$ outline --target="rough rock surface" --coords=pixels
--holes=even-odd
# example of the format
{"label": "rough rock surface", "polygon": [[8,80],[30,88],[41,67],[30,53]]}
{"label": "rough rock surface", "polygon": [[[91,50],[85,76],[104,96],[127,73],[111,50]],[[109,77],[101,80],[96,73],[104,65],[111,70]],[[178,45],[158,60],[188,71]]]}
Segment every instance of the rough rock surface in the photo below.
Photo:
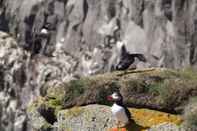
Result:
{"label": "rough rock surface", "polygon": [[153,127],[147,130],[148,131],[188,131],[183,128],[177,126],[177,125],[170,123],[163,123],[165,124],[161,124]]}
{"label": "rough rock surface", "polygon": [[[19,42],[18,44],[26,49],[31,51],[32,54],[39,54],[51,57],[56,50],[63,50],[67,56],[73,56],[79,63],[77,66],[77,71],[81,72],[80,75],[94,74],[96,72],[103,72],[110,63],[108,60],[117,53],[112,51],[115,42],[120,38],[126,45],[130,53],[139,53],[143,54],[147,57],[148,63],[145,64],[136,60],[137,67],[149,66],[179,68],[196,64],[196,14],[196,4],[195,0],[173,0],[160,0],[156,1],[152,0],[102,0],[98,1],[94,0],[29,0],[28,2],[25,0],[1,0],[1,17],[0,26],[2,30],[9,32],[15,36]],[[43,29],[47,30],[46,35],[42,34]]]}
{"label": "rough rock surface", "polygon": [[[57,120],[53,125],[47,126],[46,121],[43,121],[43,117],[36,115],[37,110],[36,109],[40,107],[34,105],[35,108],[31,108],[29,112],[30,117],[29,117],[32,122],[33,127],[38,130],[40,129],[44,130],[44,126],[46,131],[46,129],[60,130],[71,131],[107,131],[112,128],[116,127],[114,117],[112,117],[111,110],[109,106],[99,105],[94,105],[91,105],[79,107],[74,107],[70,109],[66,109],[58,111],[57,116]],[[142,109],[138,109],[130,108],[130,113],[131,111],[133,121],[131,122],[129,126],[126,127],[126,129],[136,131],[141,131],[147,129],[151,127],[154,127],[154,125],[159,125],[162,123],[168,122],[169,123],[179,124],[183,121],[182,120],[179,115],[174,115],[166,113],[164,113],[152,110]]]}
{"label": "rough rock surface", "polygon": [[104,131],[115,126],[115,122],[113,119],[110,108],[106,106],[92,105],[88,105],[90,106],[82,107],[74,107],[74,108],[69,110],[61,111],[58,114],[58,118],[59,130],[63,130],[80,131]]}
{"label": "rough rock surface", "polygon": [[62,54],[60,58],[57,52],[56,56],[50,59],[48,57],[32,56],[30,52],[25,50],[19,46],[15,40],[9,35],[0,31],[0,74],[1,78],[0,83],[0,98],[1,110],[2,118],[1,116],[2,121],[1,125],[6,131],[17,130],[15,131],[27,130],[27,123],[26,125],[27,120],[25,111],[28,104],[34,100],[37,96],[45,94],[44,86],[48,81],[48,84],[52,86],[52,85],[57,84],[63,81],[67,81],[73,79],[71,73],[72,71],[71,66],[74,68],[72,64],[75,64],[71,57]]}
{"label": "rough rock surface", "polygon": [[[112,127],[116,127],[115,125],[115,121],[113,118],[109,107],[105,106],[97,105],[88,105],[90,106],[80,107],[75,107],[72,109],[64,110],[59,112],[58,117],[58,124],[63,124],[58,127],[59,130],[63,129],[65,130],[78,131],[80,128],[80,131],[105,131],[111,129]],[[132,122],[129,127],[126,128],[129,130],[138,131],[142,131],[156,124],[162,123],[162,118],[160,116],[164,115],[169,118],[167,119],[163,119],[163,122],[172,122],[168,127],[166,123],[166,125],[162,127],[160,126],[159,125],[157,129],[163,129],[163,130],[164,131],[170,131],[169,128],[172,131],[176,131],[172,129],[179,129],[177,125],[172,123],[177,123],[176,122],[176,116],[172,116],[169,114],[160,114],[157,112],[155,112],[155,116],[154,116],[148,120],[143,122],[143,117],[139,115],[140,116],[134,116],[137,114],[133,114],[133,119],[136,120]],[[135,113],[135,111],[139,113],[139,114],[147,114],[147,115],[152,111],[146,110],[142,111],[135,109],[130,109],[131,113]],[[153,121],[157,119],[157,116],[161,121],[155,121],[155,123],[154,124],[149,121]],[[145,115],[144,115],[144,119],[149,118]],[[174,122],[172,117],[175,117]],[[162,131],[162,130],[155,130],[156,131]],[[171,119],[173,121],[168,121]],[[177,115],[178,120],[179,119]],[[135,122],[137,121],[138,123]]]}
{"label": "rough rock surface", "polygon": [[[20,48],[18,46],[15,40],[9,35],[5,33],[0,32],[0,85],[0,124],[0,129],[3,131],[13,131],[11,130],[19,131],[26,130],[27,125],[26,121],[27,119],[24,110],[21,105],[22,105],[22,97],[25,97],[23,85],[24,87],[25,85],[24,81],[25,82],[27,77],[25,71],[26,66],[24,60],[27,59],[27,52]],[[31,97],[31,94],[28,95]]]}

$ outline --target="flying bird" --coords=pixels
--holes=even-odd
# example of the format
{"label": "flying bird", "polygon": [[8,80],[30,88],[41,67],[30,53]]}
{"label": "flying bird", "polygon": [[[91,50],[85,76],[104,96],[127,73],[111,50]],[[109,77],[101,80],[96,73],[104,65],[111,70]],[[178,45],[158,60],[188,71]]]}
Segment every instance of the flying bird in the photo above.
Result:
{"label": "flying bird", "polygon": [[132,64],[135,62],[135,58],[137,58],[141,61],[146,62],[146,59],[143,54],[136,54],[138,53],[134,54],[131,54],[128,52],[124,43],[120,43],[122,44],[119,44],[120,53],[120,57],[119,61],[115,67],[116,70],[124,70],[128,69],[131,65]]}

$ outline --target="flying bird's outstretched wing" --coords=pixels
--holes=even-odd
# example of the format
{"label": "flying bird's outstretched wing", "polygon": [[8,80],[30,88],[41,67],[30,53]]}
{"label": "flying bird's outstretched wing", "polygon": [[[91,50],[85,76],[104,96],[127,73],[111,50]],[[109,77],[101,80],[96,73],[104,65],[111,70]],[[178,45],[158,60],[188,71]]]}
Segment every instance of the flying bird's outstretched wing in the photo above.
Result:
{"label": "flying bird's outstretched wing", "polygon": [[130,56],[135,57],[137,57],[140,61],[145,62],[147,61],[144,55],[142,54],[130,54]]}

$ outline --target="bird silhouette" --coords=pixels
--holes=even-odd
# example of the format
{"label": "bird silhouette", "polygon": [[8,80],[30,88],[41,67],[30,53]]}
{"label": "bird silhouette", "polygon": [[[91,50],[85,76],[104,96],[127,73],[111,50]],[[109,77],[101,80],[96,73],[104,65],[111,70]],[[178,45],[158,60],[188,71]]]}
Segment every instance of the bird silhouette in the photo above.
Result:
{"label": "bird silhouette", "polygon": [[145,62],[146,62],[146,59],[143,54],[137,54],[139,53],[131,54],[129,53],[126,48],[124,44],[123,44],[121,48],[121,50],[120,59],[118,63],[115,67],[115,70],[125,70],[129,68],[131,64],[133,64],[135,62],[135,58],[138,58],[140,61]]}

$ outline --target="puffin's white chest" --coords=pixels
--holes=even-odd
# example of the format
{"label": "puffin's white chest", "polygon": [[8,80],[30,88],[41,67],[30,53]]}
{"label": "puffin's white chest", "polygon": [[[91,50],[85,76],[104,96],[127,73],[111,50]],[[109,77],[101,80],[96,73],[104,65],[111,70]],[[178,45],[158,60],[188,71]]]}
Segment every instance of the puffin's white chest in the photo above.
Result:
{"label": "puffin's white chest", "polygon": [[120,122],[125,124],[129,122],[127,121],[129,121],[127,116],[125,112],[125,109],[122,107],[116,104],[113,104],[112,108],[111,106],[112,115],[114,116],[116,120]]}

